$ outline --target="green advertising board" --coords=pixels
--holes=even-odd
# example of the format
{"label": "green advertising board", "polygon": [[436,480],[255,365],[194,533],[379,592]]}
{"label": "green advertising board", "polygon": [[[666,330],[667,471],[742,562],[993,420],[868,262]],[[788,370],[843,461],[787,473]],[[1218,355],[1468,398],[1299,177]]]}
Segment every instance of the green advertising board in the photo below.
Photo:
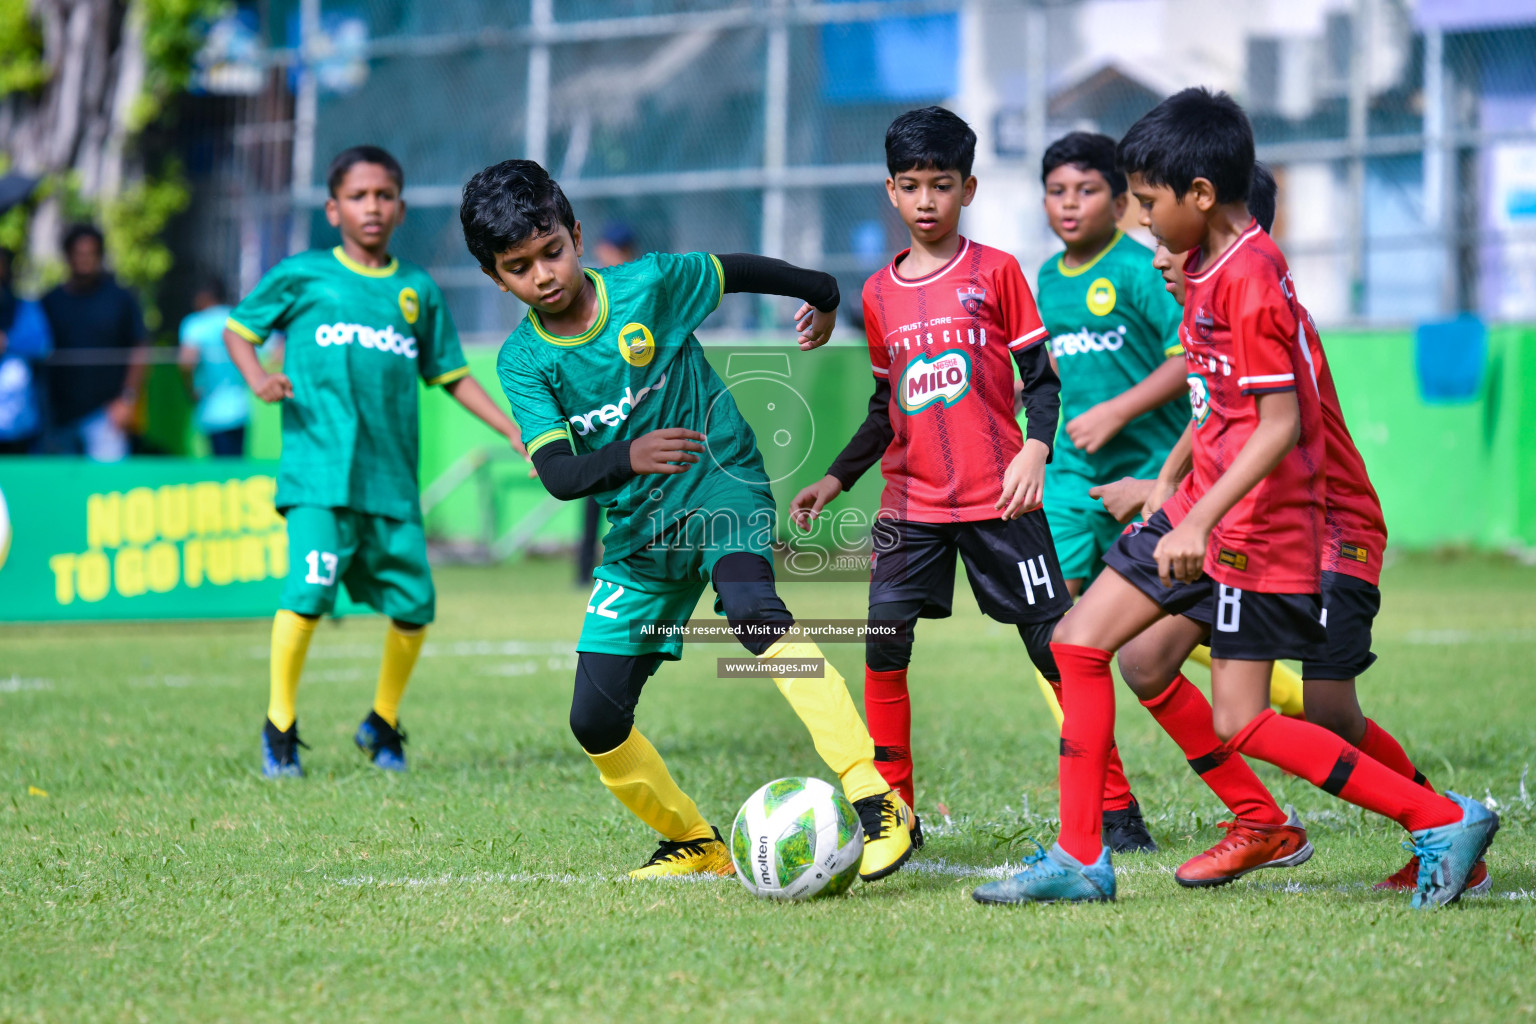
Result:
{"label": "green advertising board", "polygon": [[0,539],[0,621],[81,620],[244,617],[270,614],[276,608],[282,581],[288,572],[285,522],[273,507],[277,463],[248,460],[131,459],[114,465],[59,458],[0,458],[0,504],[10,528]]}

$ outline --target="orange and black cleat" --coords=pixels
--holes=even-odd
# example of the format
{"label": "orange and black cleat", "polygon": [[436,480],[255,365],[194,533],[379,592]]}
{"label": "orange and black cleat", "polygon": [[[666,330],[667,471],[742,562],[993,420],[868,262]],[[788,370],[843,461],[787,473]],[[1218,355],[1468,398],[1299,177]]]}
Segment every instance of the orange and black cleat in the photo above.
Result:
{"label": "orange and black cleat", "polygon": [[1176,882],[1185,887],[1209,887],[1227,884],[1251,872],[1265,868],[1292,867],[1302,864],[1312,856],[1313,847],[1293,810],[1287,822],[1281,825],[1267,825],[1240,819],[1219,824],[1228,833],[1219,843],[1183,864],[1175,873]]}

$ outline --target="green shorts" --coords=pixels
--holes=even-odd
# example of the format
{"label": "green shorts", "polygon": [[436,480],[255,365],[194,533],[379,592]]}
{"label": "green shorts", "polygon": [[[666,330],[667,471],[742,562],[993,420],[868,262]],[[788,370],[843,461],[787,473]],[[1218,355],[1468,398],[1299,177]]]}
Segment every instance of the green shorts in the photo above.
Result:
{"label": "green shorts", "polygon": [[671,537],[651,544],[594,570],[595,585],[589,597],[577,651],[632,656],[656,653],[669,660],[680,659],[684,640],[674,634],[654,630],[654,623],[685,623],[694,612],[706,586],[711,582],[714,565],[727,554],[746,552],[761,555],[772,565],[775,511],[767,485],[727,484],[711,491],[707,513],[700,513]]}
{"label": "green shorts", "polygon": [[415,625],[427,625],[435,618],[435,592],[428,563],[423,525],[339,508],[298,506],[286,509],[289,568],[279,607],[304,615],[326,615],[334,609],[339,584],[345,584],[350,598],[396,620]]}
{"label": "green shorts", "polygon": [[1101,508],[1086,508],[1059,505],[1047,508],[1047,515],[1063,578],[1092,581],[1104,567],[1102,557],[1126,527]]}

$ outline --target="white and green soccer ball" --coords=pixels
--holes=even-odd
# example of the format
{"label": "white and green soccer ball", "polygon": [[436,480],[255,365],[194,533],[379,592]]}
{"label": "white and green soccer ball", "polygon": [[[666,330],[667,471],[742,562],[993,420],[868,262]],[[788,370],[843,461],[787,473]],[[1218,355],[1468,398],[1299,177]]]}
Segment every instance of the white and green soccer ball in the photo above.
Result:
{"label": "white and green soccer ball", "polygon": [[857,877],[863,848],[863,834],[857,814],[843,794],[824,781],[814,778],[784,778],[768,783],[755,792],[742,806],[733,825],[730,845],[738,879],[756,896],[780,899],[808,899],[822,894],[835,895],[847,891]]}

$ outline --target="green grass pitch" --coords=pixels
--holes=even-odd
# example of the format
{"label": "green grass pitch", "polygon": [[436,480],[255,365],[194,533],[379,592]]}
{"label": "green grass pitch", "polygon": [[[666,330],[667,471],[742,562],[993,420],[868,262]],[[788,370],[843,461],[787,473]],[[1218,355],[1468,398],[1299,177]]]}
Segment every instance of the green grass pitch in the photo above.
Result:
{"label": "green grass pitch", "polygon": [[[1361,683],[1366,710],[1394,732],[1437,785],[1496,800],[1505,824],[1490,855],[1495,894],[1436,913],[1412,913],[1405,898],[1368,889],[1405,860],[1397,829],[1263,766],[1260,773],[1312,828],[1312,862],[1205,892],[1179,889],[1172,869],[1215,840],[1221,811],[1145,713],[1121,691],[1119,744],[1162,854],[1119,860],[1120,902],[1110,906],[982,908],[968,898],[980,874],[1055,835],[1055,734],[1014,631],[981,618],[961,583],[956,617],[921,625],[912,673],[919,794],[930,843],[900,875],[833,900],[785,906],[752,899],[735,881],[629,884],[621,875],[647,858],[655,839],[605,792],[565,725],[583,593],[569,587],[565,563],[440,571],[440,616],[404,707],[412,772],[392,778],[367,767],[349,740],[371,697],[383,623],[362,617],[317,631],[300,700],[308,780],[271,784],[258,775],[258,736],[266,699],[266,622],[0,628],[0,1021],[185,1020],[426,1021],[671,1019],[1193,1021],[1244,1019],[1356,1021],[1512,1021],[1536,1016],[1536,819],[1524,774],[1536,748],[1536,571],[1500,561],[1403,559],[1386,573],[1376,666]],[[713,659],[735,649],[700,645],[652,680],[639,720],[706,814],[727,827],[745,796],[774,776],[828,773],[771,683],[716,680]],[[789,607],[805,616],[861,616],[864,588],[849,583],[786,587]],[[858,690],[862,650],[841,645],[828,651]]]}

